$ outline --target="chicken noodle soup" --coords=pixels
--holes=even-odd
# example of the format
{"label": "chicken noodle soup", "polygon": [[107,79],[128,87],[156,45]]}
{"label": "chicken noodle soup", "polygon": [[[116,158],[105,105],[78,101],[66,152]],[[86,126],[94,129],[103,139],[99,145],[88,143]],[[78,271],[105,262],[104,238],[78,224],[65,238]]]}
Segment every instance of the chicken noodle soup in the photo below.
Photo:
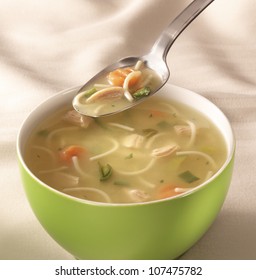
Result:
{"label": "chicken noodle soup", "polygon": [[34,174],[49,186],[69,195],[88,200],[107,203],[135,203],[169,198],[189,191],[212,177],[220,168],[224,162],[227,154],[225,142],[217,128],[202,114],[180,104],[171,102],[155,96],[135,107],[118,114],[101,118],[93,118],[81,115],[70,108],[62,108],[40,124],[33,133],[28,142],[25,156],[27,164]]}
{"label": "chicken noodle soup", "polygon": [[138,61],[134,66],[116,69],[105,76],[100,77],[96,82],[88,85],[85,90],[80,93],[74,98],[73,105],[76,110],[85,115],[95,116],[107,114],[117,111],[117,110],[128,106],[135,100],[137,100],[149,95],[150,93],[155,91],[160,85],[160,77],[151,69],[145,66],[142,61]]}

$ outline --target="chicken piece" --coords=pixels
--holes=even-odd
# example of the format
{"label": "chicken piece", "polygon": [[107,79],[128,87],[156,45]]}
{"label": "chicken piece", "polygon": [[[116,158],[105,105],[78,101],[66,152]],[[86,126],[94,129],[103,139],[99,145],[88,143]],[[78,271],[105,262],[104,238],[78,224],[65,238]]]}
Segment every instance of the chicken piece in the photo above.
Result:
{"label": "chicken piece", "polygon": [[181,148],[178,145],[174,144],[170,145],[164,146],[163,147],[157,148],[153,150],[152,151],[151,155],[155,157],[161,157],[168,156],[174,153]]}
{"label": "chicken piece", "polygon": [[90,97],[86,99],[86,103],[88,104],[102,100],[106,100],[106,99],[110,100],[113,99],[117,99],[121,98],[124,94],[124,89],[121,87],[115,86],[117,87],[108,87],[100,90],[91,95]]}
{"label": "chicken piece", "polygon": [[191,134],[191,127],[188,125],[176,125],[175,124],[174,129],[177,135],[183,135],[190,136]]}
{"label": "chicken piece", "polygon": [[133,190],[128,190],[128,193],[130,197],[132,200],[132,202],[142,202],[148,200],[150,196],[149,195],[149,194],[144,191],[136,189],[131,189]]}
{"label": "chicken piece", "polygon": [[124,138],[122,143],[123,145],[124,146],[128,148],[140,148],[142,145],[144,141],[145,137],[142,136],[138,134],[131,134],[129,135]]}
{"label": "chicken piece", "polygon": [[93,120],[91,117],[85,116],[80,114],[76,111],[74,110],[70,110],[64,115],[63,120],[64,120],[70,123],[81,127],[86,128],[90,125]]}

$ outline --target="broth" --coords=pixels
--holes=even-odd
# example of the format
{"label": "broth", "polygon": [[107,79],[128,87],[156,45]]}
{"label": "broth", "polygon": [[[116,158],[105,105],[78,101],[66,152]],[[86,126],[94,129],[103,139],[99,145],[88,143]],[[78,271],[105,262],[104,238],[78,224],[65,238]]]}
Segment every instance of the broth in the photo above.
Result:
{"label": "broth", "polygon": [[186,106],[154,96],[135,107],[115,115],[99,118],[93,118],[80,115],[70,107],[62,108],[37,126],[30,137],[25,150],[25,160],[28,166],[37,177],[51,187],[61,192],[83,199],[94,201],[112,203],[133,203],[163,199],[184,193],[203,183],[215,174],[223,164],[227,155],[226,144],[220,132],[211,121],[200,113]]}

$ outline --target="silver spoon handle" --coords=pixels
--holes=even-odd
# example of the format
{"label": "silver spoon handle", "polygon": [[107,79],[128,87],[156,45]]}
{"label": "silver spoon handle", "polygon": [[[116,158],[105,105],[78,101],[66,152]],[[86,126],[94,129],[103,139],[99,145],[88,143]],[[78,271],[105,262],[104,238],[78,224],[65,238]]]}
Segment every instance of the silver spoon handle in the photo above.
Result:
{"label": "silver spoon handle", "polygon": [[212,2],[215,0],[195,0],[181,12],[167,27],[162,33],[153,46],[151,50],[151,54],[158,56],[162,56],[160,57],[165,60],[168,52],[173,43],[186,27]]}

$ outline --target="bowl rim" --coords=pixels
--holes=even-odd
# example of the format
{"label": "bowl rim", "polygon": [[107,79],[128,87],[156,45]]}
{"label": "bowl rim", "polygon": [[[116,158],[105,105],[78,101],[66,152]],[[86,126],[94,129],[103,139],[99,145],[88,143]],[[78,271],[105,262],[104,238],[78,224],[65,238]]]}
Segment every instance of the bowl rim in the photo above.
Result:
{"label": "bowl rim", "polygon": [[[102,202],[92,201],[75,197],[55,189],[42,181],[30,170],[25,161],[21,146],[21,142],[24,136],[22,135],[26,125],[28,121],[37,110],[42,107],[53,99],[59,98],[59,96],[64,95],[75,93],[82,86],[74,86],[58,92],[42,101],[31,111],[30,111],[21,124],[17,134],[16,147],[16,151],[19,161],[29,176],[30,176],[38,183],[42,186],[66,199],[75,201],[83,204],[90,205],[106,207],[133,207],[138,206],[149,205],[179,199],[184,197],[189,196],[198,191],[205,188],[221,174],[231,162],[235,155],[236,143],[234,131],[231,124],[229,120],[221,109],[211,101],[207,98],[191,90],[178,86],[169,83],[163,87],[162,91],[169,87],[177,91],[182,91],[186,94],[188,93],[199,98],[214,108],[221,116],[226,122],[229,127],[231,135],[231,145],[225,161],[217,172],[210,178],[203,183],[184,193],[178,194],[172,197],[161,199],[143,202],[121,203]],[[225,138],[225,142],[228,147],[227,141]],[[212,121],[212,120],[208,115],[207,117]],[[224,134],[220,131],[222,135]]]}

